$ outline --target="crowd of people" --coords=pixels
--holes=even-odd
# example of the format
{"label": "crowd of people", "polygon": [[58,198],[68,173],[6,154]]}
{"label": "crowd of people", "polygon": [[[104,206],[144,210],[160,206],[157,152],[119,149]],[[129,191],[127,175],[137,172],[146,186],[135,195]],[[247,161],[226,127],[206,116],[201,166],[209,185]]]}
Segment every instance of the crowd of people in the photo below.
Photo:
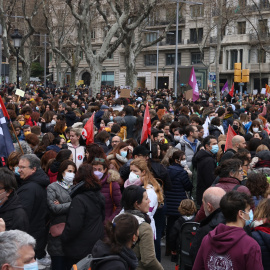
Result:
{"label": "crowd of people", "polygon": [[[10,84],[1,94],[14,129],[10,126],[10,133],[15,149],[7,158],[1,159],[0,178],[0,231],[0,269],[26,268],[37,269],[38,265],[51,266],[51,270],[68,270],[91,253],[94,258],[105,258],[96,263],[96,269],[163,269],[161,262],[161,247],[164,237],[166,248],[165,255],[172,256],[178,266],[181,256],[181,229],[187,222],[198,222],[198,231],[192,240],[189,255],[193,269],[270,269],[270,138],[270,104],[264,96],[245,97],[241,106],[237,96],[232,100],[217,100],[214,94],[201,90],[199,100],[193,102],[182,95],[175,99],[172,89],[154,90],[140,89],[133,92],[131,98],[121,98],[121,89],[116,87],[103,87],[95,97],[89,97],[88,89],[78,88],[71,94],[65,89],[34,87],[27,89],[25,96],[19,99]],[[151,121],[151,137],[141,143],[145,112],[148,108]],[[84,127],[94,113],[93,123],[94,142],[87,145],[87,136]],[[115,98],[120,93],[120,98]]]}

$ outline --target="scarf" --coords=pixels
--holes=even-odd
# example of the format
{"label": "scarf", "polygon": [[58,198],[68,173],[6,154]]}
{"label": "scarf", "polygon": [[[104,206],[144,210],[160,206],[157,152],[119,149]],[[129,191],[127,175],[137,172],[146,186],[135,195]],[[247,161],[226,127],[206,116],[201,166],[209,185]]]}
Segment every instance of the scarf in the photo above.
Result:
{"label": "scarf", "polygon": [[134,253],[132,249],[125,247],[123,247],[120,253],[120,256],[126,261],[128,265],[130,270],[135,270],[138,266],[138,260],[135,253]]}
{"label": "scarf", "polygon": [[268,160],[260,160],[262,161],[258,161],[255,167],[255,168],[266,167],[270,168],[270,161]]}
{"label": "scarf", "polygon": [[256,231],[260,231],[265,233],[270,234],[270,228],[268,227],[260,226],[258,226],[253,229]]}
{"label": "scarf", "polygon": [[72,186],[70,184],[69,186],[66,182],[62,181],[63,182],[57,181],[57,185],[58,184],[62,187],[67,190]]}
{"label": "scarf", "polygon": [[140,212],[142,211],[136,210],[125,210],[125,213],[129,213],[133,215],[135,215],[144,219],[146,223],[147,222],[149,225],[151,222],[150,217],[145,213]]}
{"label": "scarf", "polygon": [[233,114],[227,114],[226,116],[225,114],[224,120],[225,120],[233,116]]}

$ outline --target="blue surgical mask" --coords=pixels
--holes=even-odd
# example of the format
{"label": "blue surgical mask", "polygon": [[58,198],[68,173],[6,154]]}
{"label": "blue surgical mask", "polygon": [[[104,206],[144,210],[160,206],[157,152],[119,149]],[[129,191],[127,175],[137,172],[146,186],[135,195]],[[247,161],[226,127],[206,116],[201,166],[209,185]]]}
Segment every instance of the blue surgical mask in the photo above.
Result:
{"label": "blue surgical mask", "polygon": [[39,107],[36,107],[36,110],[39,111]]}
{"label": "blue surgical mask", "polygon": [[125,158],[127,155],[127,151],[122,151],[120,152],[121,156]]}
{"label": "blue surgical mask", "polygon": [[24,267],[14,266],[14,267],[26,270],[38,270],[38,264],[35,260],[35,262],[29,264],[25,264]]}
{"label": "blue surgical mask", "polygon": [[219,149],[218,145],[212,145],[212,149],[210,151],[214,154],[218,154],[216,153],[220,150]]}
{"label": "blue surgical mask", "polygon": [[113,116],[110,116],[110,121],[113,121]]}
{"label": "blue surgical mask", "polygon": [[[252,222],[254,217],[253,212],[250,208],[249,215],[249,220],[247,220],[243,218],[245,221],[245,226],[249,226]],[[245,211],[242,212],[247,213]]]}
{"label": "blue surgical mask", "polygon": [[215,117],[216,116],[210,116],[210,121],[212,121]]}
{"label": "blue surgical mask", "polygon": [[16,175],[20,175],[19,171],[18,173],[19,167],[18,166],[14,168],[16,169],[14,171]]}

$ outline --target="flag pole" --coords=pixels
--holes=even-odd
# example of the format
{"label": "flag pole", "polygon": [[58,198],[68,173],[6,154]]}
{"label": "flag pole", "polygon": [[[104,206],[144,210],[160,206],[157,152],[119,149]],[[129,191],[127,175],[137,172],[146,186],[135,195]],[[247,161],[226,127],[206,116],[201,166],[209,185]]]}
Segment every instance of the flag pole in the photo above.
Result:
{"label": "flag pole", "polygon": [[20,143],[17,136],[12,122],[10,121],[11,126],[14,134],[15,136],[19,146],[22,153],[24,156],[24,153]]}
{"label": "flag pole", "polygon": [[152,157],[152,152],[151,141],[151,137],[149,138],[150,142],[150,146],[149,144],[150,150],[150,160]]}

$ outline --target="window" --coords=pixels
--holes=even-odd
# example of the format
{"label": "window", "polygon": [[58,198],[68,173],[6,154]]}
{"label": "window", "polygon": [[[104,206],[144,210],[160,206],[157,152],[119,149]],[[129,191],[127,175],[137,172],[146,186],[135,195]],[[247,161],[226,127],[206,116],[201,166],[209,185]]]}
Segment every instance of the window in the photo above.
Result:
{"label": "window", "polygon": [[113,59],[113,53],[111,54],[109,54],[107,58],[108,59]]}
{"label": "window", "polygon": [[157,33],[147,33],[146,36],[146,43],[150,43],[156,40],[157,38]]}
{"label": "window", "polygon": [[202,63],[202,57],[201,53],[197,52],[193,53],[191,53],[191,64],[197,64]]}
{"label": "window", "polygon": [[114,72],[108,71],[104,72],[102,72],[101,80],[101,84],[103,85],[107,85],[114,86]]}
{"label": "window", "polygon": [[238,55],[238,51],[236,50],[231,50],[231,65],[230,69],[233,70],[234,70],[234,64],[238,62],[238,58],[237,60]]}
{"label": "window", "polygon": [[[168,53],[170,54],[166,54],[166,65],[174,65],[175,63],[175,53]],[[178,65],[182,64],[181,63],[181,53],[178,53]]]}
{"label": "window", "polygon": [[266,63],[266,51],[261,49],[258,49],[257,52],[257,57],[258,55],[257,62],[260,63]]}
{"label": "window", "polygon": [[190,14],[192,18],[197,17],[203,17],[204,15],[204,5],[194,5],[190,6]]}
{"label": "window", "polygon": [[145,66],[153,66],[157,65],[157,55],[155,54],[147,54],[149,55],[145,55]]}
{"label": "window", "polygon": [[2,52],[2,63],[6,63],[7,61],[7,59],[3,54]]}
{"label": "window", "polygon": [[83,51],[80,51],[80,57],[82,61],[83,59]]}
{"label": "window", "polygon": [[92,30],[91,33],[91,39],[95,39],[96,36],[95,31],[96,30]]}
{"label": "window", "polygon": [[267,32],[268,32],[267,19],[262,19],[264,20],[259,20],[259,27],[258,31],[260,35],[266,36]]}
{"label": "window", "polygon": [[260,6],[259,4],[260,8],[260,9],[267,8],[269,8],[270,4],[269,5],[269,0],[260,0]]}
{"label": "window", "polygon": [[194,29],[190,29],[190,42],[193,43],[198,43],[202,41],[203,33],[203,28],[192,28]]}
{"label": "window", "polygon": [[[167,32],[166,37],[166,44],[170,45],[174,45],[176,44],[175,40],[176,42],[176,31],[170,31],[171,34],[168,34]],[[181,44],[182,42],[182,30],[179,30],[178,33],[178,44]]]}
{"label": "window", "polygon": [[238,34],[246,34],[246,22],[238,22],[237,24],[238,30]]}
{"label": "window", "polygon": [[248,63],[251,63],[251,48],[248,52]]}
{"label": "window", "polygon": [[223,51],[220,51],[219,64],[223,64]]}

